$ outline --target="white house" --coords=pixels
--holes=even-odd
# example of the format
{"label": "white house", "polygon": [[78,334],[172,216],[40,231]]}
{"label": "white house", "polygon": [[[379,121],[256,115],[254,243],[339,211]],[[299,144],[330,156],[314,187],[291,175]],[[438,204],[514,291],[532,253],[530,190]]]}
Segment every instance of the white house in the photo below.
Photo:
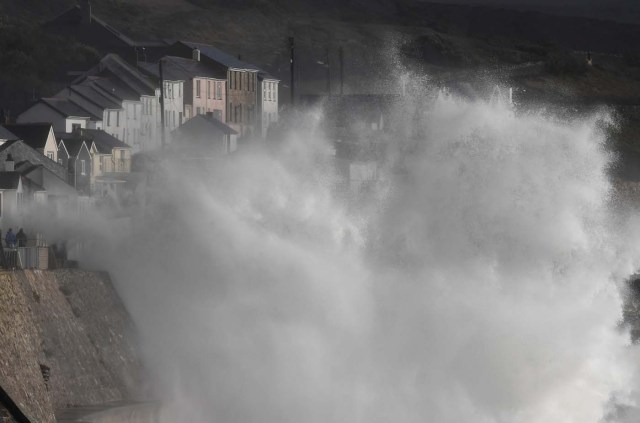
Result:
{"label": "white house", "polygon": [[[160,109],[159,99],[161,91],[153,83],[115,54],[109,54],[102,59],[98,65],[85,73],[75,81],[69,90],[59,92],[61,96],[79,95],[83,94],[87,102],[91,102],[101,113],[103,123],[102,128],[105,132],[125,143],[129,144],[135,152],[153,149],[159,145]],[[170,110],[177,112],[183,112],[181,100],[177,95],[183,91],[181,87],[175,89],[176,93],[169,100]],[[76,87],[85,87],[80,89]]]}
{"label": "white house", "polygon": [[265,72],[258,72],[258,79],[260,82],[260,89],[258,93],[258,102],[260,125],[262,137],[266,137],[270,125],[278,122],[279,118],[278,109],[278,90],[279,80]]}

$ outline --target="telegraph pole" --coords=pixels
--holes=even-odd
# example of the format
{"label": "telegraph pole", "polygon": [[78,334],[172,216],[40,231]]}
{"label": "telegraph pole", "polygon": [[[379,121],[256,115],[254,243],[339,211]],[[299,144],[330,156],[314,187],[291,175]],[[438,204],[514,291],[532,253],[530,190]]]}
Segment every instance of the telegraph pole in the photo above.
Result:
{"label": "telegraph pole", "polygon": [[165,112],[164,81],[163,74],[162,57],[159,61],[159,69],[160,85],[161,91],[160,95],[161,117],[161,146],[164,151],[165,145]]}
{"label": "telegraph pole", "polygon": [[290,61],[290,83],[291,105],[294,106],[295,102],[295,75],[294,52],[294,37],[289,37]]}

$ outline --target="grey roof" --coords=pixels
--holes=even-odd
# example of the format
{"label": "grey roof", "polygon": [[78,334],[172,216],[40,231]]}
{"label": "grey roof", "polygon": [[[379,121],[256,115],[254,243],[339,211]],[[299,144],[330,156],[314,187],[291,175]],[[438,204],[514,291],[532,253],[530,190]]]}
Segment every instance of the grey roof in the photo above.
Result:
{"label": "grey roof", "polygon": [[200,135],[207,132],[212,131],[229,135],[238,134],[234,129],[210,115],[200,114],[190,119],[181,126],[171,132],[188,136],[191,134],[194,135]]}
{"label": "grey roof", "polygon": [[117,100],[132,100],[139,99],[143,95],[154,96],[156,87],[153,82],[140,73],[139,71],[131,66],[116,54],[108,54],[101,59],[99,64],[84,73],[74,81],[74,84],[79,84],[86,85],[88,81],[92,82],[98,87],[103,90],[108,94],[112,94]]}
{"label": "grey roof", "polygon": [[214,61],[225,66],[230,69],[234,69],[254,71],[261,71],[261,69],[254,65],[243,61],[211,45],[184,41],[177,42],[194,49],[200,49],[201,54]]}
{"label": "grey roof", "polygon": [[280,79],[275,77],[267,72],[262,70],[261,69],[258,73],[258,79],[261,80],[271,80],[280,81]]}
{"label": "grey roof", "polygon": [[60,137],[59,146],[64,145],[65,150],[69,153],[70,157],[77,157],[83,145],[83,143],[88,150],[88,147],[84,139],[75,134],[66,134]]}
{"label": "grey roof", "polygon": [[[212,78],[226,80],[226,74],[222,75],[216,72],[208,66],[199,61],[191,59],[174,56],[163,56],[163,78],[168,80],[179,81],[179,80],[186,81],[197,77],[208,78]],[[144,70],[155,77],[159,78],[159,67],[157,63],[145,63],[141,65]]]}
{"label": "grey roof", "polygon": [[66,117],[84,117],[99,121],[101,121],[103,117],[99,117],[92,113],[88,111],[70,99],[66,98],[50,97],[52,98],[41,98],[40,101],[60,113]]}
{"label": "grey roof", "polygon": [[11,189],[17,189],[20,181],[21,175],[18,171],[0,171],[0,189],[4,190]]}
{"label": "grey roof", "polygon": [[94,85],[92,80],[86,80],[83,84],[79,85],[73,85],[68,88],[75,92],[79,95],[98,106],[104,109],[118,109],[122,106],[112,99],[109,98],[105,93],[98,91]]}
{"label": "grey roof", "polygon": [[88,129],[84,129],[80,129],[80,135],[89,139],[96,147],[99,153],[104,154],[110,154],[114,148],[132,148],[127,144],[110,135],[102,130]]}
{"label": "grey roof", "polygon": [[[34,149],[44,149],[52,127],[52,123],[22,123],[18,124],[9,124],[5,125],[8,130],[19,137],[15,139],[21,139],[25,144]],[[3,146],[7,145],[6,142]]]}
{"label": "grey roof", "polygon": [[0,161],[5,160],[10,153],[16,162],[20,162],[26,160],[34,164],[39,164],[62,180],[66,182],[67,176],[67,169],[60,164],[50,159],[46,156],[39,152],[34,148],[28,145],[25,141],[19,140],[12,141],[8,141],[0,145]]}
{"label": "grey roof", "polygon": [[3,140],[16,140],[21,138],[4,127],[0,125],[0,139]]}

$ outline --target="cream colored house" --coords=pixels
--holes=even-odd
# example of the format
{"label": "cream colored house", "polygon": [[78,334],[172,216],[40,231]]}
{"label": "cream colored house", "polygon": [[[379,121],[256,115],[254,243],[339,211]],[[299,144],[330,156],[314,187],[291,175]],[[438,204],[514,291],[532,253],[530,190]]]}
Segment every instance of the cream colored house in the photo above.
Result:
{"label": "cream colored house", "polygon": [[94,194],[99,196],[110,195],[118,195],[127,183],[127,177],[131,171],[131,164],[132,148],[127,144],[110,135],[103,131],[93,130],[83,130],[82,135],[91,139],[89,150],[91,155],[91,187]]}

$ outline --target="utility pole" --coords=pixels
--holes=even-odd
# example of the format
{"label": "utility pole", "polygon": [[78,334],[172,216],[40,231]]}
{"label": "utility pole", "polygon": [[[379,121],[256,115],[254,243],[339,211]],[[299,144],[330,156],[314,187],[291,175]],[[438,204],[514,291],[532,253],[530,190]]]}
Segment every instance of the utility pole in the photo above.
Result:
{"label": "utility pole", "polygon": [[341,45],[339,48],[339,52],[340,72],[340,95],[343,95],[343,90],[344,86],[343,81],[344,83],[344,59],[343,48]]}
{"label": "utility pole", "polygon": [[290,61],[290,87],[291,101],[291,105],[294,106],[295,102],[295,75],[294,52],[294,37],[289,37]]}
{"label": "utility pole", "polygon": [[164,151],[165,145],[165,112],[164,81],[163,74],[162,57],[159,61],[159,69],[160,85],[161,91],[160,95],[161,117],[161,146]]}

